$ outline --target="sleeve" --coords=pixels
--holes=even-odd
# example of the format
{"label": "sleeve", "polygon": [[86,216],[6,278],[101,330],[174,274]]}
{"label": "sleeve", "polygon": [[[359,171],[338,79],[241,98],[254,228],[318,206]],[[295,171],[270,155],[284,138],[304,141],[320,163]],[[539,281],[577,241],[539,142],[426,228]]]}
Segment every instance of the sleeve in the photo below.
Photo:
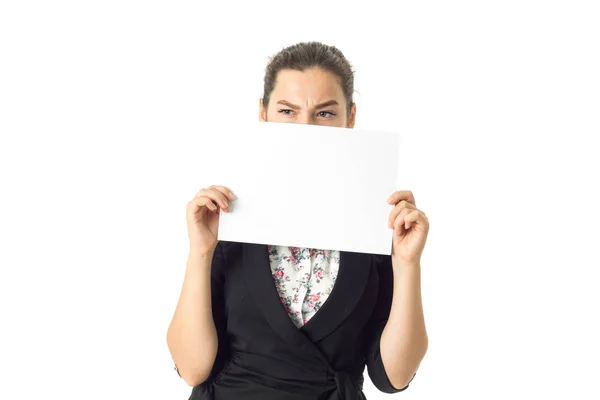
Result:
{"label": "sleeve", "polygon": [[393,292],[393,273],[391,261],[391,256],[377,256],[382,258],[378,265],[379,278],[379,291],[376,306],[369,322],[369,328],[367,354],[367,367],[369,376],[377,389],[385,393],[397,393],[405,390],[415,377],[416,373],[405,387],[398,389],[392,385],[386,372],[381,358],[380,347],[380,341],[382,333],[388,320],[392,302]]}
{"label": "sleeve", "polygon": [[[224,363],[228,358],[229,347],[226,331],[226,319],[224,295],[224,274],[226,262],[224,246],[226,246],[224,242],[218,241],[211,264],[211,292],[212,312],[218,340],[218,348],[216,358],[209,376],[207,380],[211,380],[221,369]],[[181,376],[175,363],[174,368],[181,378]]]}

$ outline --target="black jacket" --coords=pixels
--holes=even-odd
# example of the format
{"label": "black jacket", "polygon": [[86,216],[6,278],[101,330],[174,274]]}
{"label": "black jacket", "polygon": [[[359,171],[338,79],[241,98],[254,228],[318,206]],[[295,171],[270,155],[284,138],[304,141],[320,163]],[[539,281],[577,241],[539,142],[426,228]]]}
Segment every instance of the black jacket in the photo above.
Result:
{"label": "black jacket", "polygon": [[211,373],[206,381],[192,389],[190,400],[214,399],[233,400],[352,400],[365,399],[362,389],[365,364],[372,382],[380,390],[387,393],[400,392],[408,387],[397,389],[391,385],[383,366],[379,350],[379,339],[390,312],[393,289],[393,275],[390,256],[385,256],[341,251],[339,272],[332,292],[317,313],[301,329],[295,326],[282,305],[271,274],[267,245],[219,241],[212,261],[212,303],[214,319],[218,334],[218,354]]}

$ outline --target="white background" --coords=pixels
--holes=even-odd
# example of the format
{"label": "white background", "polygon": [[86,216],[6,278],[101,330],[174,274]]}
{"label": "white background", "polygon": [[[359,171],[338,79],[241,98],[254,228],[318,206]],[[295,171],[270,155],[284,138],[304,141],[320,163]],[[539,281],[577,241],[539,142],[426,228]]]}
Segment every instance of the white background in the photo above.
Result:
{"label": "white background", "polygon": [[[432,226],[422,261],[423,300],[431,346],[414,381],[398,398],[413,399],[599,398],[598,253],[599,232],[598,151],[600,96],[600,15],[596,1],[523,1],[330,2],[176,2],[120,1],[3,1],[0,6],[0,308],[0,398],[186,399],[191,391],[173,370],[166,344],[166,330],[179,296],[187,253],[185,204],[201,187],[212,184],[211,171],[234,161],[210,128],[225,121],[255,121],[267,56],[298,41],[317,40],[340,47],[356,68],[357,128],[399,130],[405,137],[402,189],[414,190],[418,207],[427,213]],[[367,378],[365,390],[369,399],[388,398],[374,389]]]}

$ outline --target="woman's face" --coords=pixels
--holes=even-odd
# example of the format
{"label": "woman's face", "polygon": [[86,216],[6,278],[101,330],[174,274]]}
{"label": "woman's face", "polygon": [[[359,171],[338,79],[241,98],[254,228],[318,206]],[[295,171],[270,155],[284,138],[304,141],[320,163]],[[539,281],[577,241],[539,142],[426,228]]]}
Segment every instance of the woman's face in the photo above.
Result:
{"label": "woman's face", "polygon": [[286,69],[278,72],[275,86],[270,98],[268,107],[266,110],[261,99],[259,115],[260,121],[296,123],[353,128],[357,106],[353,105],[349,116],[347,112],[346,100],[337,75],[319,68],[311,68],[302,72],[296,70]]}

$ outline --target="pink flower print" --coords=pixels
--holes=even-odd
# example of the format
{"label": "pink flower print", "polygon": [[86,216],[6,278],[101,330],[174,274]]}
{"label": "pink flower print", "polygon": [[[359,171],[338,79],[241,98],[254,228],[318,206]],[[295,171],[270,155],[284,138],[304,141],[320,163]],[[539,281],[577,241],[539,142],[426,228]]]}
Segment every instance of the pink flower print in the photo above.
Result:
{"label": "pink flower print", "polygon": [[320,294],[314,294],[312,295],[311,296],[311,301],[314,303],[318,302],[320,298]]}
{"label": "pink flower print", "polygon": [[279,271],[276,271],[275,275],[279,278],[282,278],[284,276],[284,272],[281,270],[277,270]]}
{"label": "pink flower print", "polygon": [[318,270],[316,276],[317,274],[317,278],[322,279],[323,275],[323,274],[322,270]]}

